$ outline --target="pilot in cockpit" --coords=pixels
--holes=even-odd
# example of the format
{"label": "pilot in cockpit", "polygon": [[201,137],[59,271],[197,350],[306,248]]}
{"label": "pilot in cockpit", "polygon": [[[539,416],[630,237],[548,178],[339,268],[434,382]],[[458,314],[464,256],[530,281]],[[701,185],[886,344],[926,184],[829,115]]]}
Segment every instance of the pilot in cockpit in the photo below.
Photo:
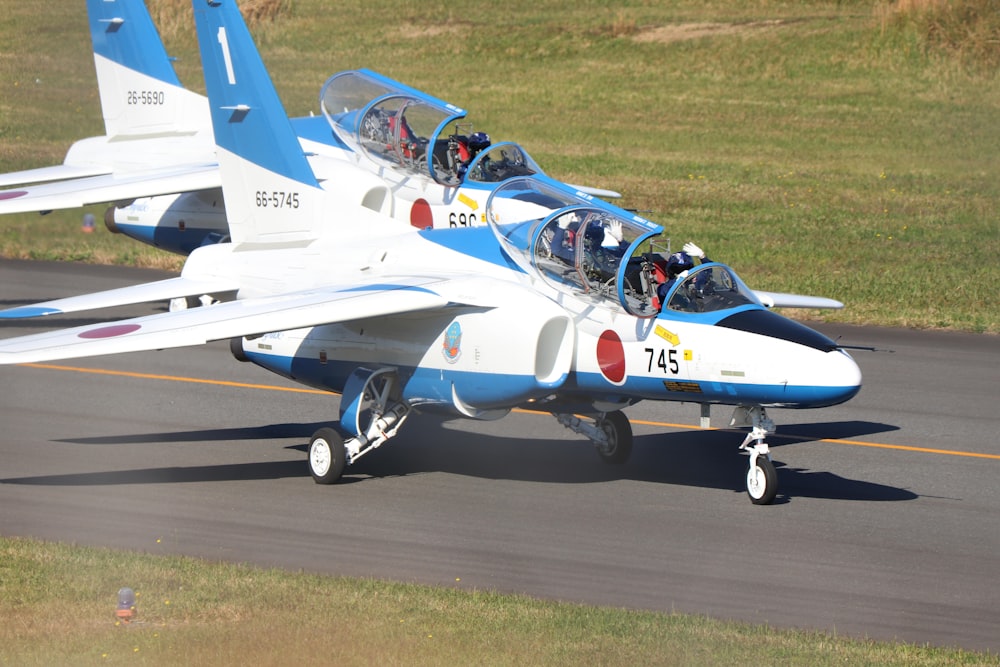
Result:
{"label": "pilot in cockpit", "polygon": [[458,152],[458,160],[457,175],[459,179],[463,179],[470,163],[481,151],[487,149],[491,144],[491,140],[488,134],[481,132],[474,132],[463,142],[459,141]]}
{"label": "pilot in cockpit", "polygon": [[575,257],[576,235],[580,226],[580,217],[575,211],[562,215],[558,220],[550,242],[551,254],[572,266],[576,266]]}
{"label": "pilot in cockpit", "polygon": [[[624,237],[621,222],[591,214],[586,215],[585,222],[579,213],[570,211],[558,219],[550,242],[552,255],[560,259],[570,266],[583,271],[589,279],[604,282],[614,277],[622,259],[630,244]],[[582,244],[579,237],[583,233]],[[577,252],[582,252],[581,256],[577,256]]]}
{"label": "pilot in cockpit", "polygon": [[683,279],[694,266],[693,257],[697,257],[700,263],[710,262],[704,251],[693,243],[689,242],[684,245],[682,252],[673,253],[667,260],[666,273],[667,280],[659,285],[657,289],[657,295],[662,308],[666,308],[666,298],[669,292],[678,279]]}

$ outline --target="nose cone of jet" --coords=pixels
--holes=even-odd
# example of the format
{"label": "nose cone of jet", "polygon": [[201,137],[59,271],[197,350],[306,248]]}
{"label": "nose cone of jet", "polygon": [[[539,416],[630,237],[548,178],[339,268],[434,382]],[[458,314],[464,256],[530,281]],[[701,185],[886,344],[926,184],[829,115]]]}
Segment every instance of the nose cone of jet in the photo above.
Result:
{"label": "nose cone of jet", "polygon": [[852,398],[859,392],[862,382],[862,375],[859,367],[852,357],[845,351],[838,349],[826,353],[822,365],[822,374],[824,378],[826,387],[821,389],[820,393],[826,395],[816,397],[823,402],[817,403],[816,407],[835,405],[845,402]]}
{"label": "nose cone of jet", "polygon": [[[762,346],[757,350],[761,357],[769,360],[767,364],[775,384],[785,388],[772,404],[801,408],[824,407],[843,403],[857,394],[861,386],[861,372],[853,358],[826,336],[800,323],[766,310],[746,310],[729,316],[716,324],[721,327],[758,335]],[[769,403],[765,398],[762,403]]]}

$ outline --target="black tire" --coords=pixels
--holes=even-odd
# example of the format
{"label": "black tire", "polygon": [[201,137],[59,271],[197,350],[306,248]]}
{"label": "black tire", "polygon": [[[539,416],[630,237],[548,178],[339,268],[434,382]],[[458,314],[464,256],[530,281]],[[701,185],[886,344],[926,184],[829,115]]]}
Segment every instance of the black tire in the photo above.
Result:
{"label": "black tire", "polygon": [[308,465],[314,481],[318,484],[332,484],[339,480],[343,473],[346,463],[346,450],[344,446],[343,439],[337,431],[332,428],[325,427],[320,429],[313,435],[309,446]]}
{"label": "black tire", "polygon": [[764,505],[771,504],[776,497],[778,484],[777,479],[777,473],[772,461],[765,456],[758,456],[754,468],[748,467],[746,478],[746,485],[748,496],[755,505]]}
{"label": "black tire", "polygon": [[606,414],[601,426],[602,430],[608,435],[609,443],[605,446],[600,445],[596,447],[598,454],[605,463],[617,465],[625,463],[630,456],[633,444],[633,435],[630,423],[626,415],[620,411],[615,411]]}

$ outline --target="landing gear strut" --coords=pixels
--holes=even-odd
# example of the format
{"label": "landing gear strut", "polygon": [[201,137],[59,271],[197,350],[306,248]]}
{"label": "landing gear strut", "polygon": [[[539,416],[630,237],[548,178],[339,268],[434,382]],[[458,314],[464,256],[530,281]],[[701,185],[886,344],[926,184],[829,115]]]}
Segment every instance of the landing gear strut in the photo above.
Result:
{"label": "landing gear strut", "polygon": [[631,454],[633,442],[633,436],[630,422],[624,413],[619,410],[607,413],[600,413],[592,422],[572,414],[558,413],[553,413],[559,423],[573,431],[589,438],[594,444],[598,454],[604,462],[611,464],[624,464]]}
{"label": "landing gear strut", "polygon": [[342,395],[340,413],[340,427],[348,436],[346,440],[334,429],[327,427],[319,429],[310,440],[308,464],[315,482],[321,484],[331,484],[338,480],[346,467],[365,454],[377,448],[396,435],[409,413],[410,407],[399,398],[399,381],[394,367],[374,370],[359,367],[349,379]]}
{"label": "landing gear strut", "polygon": [[746,476],[746,488],[748,495],[753,503],[759,505],[771,504],[777,495],[777,472],[771,459],[768,445],[764,442],[764,438],[775,431],[774,423],[767,415],[765,409],[760,406],[740,406],[735,409],[730,426],[751,426],[750,430],[739,449],[749,452],[749,464]]}

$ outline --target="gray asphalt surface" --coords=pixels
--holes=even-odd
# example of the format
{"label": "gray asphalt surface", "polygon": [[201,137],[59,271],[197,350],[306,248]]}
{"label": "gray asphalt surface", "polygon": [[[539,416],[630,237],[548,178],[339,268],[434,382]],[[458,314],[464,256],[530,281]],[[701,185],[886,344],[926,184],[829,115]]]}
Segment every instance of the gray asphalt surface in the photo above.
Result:
{"label": "gray asphalt surface", "polygon": [[[337,397],[277,389],[297,386],[230,356],[226,345],[60,362],[62,368],[0,367],[0,533],[340,574],[522,593],[553,599],[680,612],[885,639],[1000,651],[1000,455],[998,414],[1000,338],[962,334],[819,326],[846,344],[873,345],[885,351],[855,353],[866,379],[860,395],[846,405],[815,411],[771,411],[780,432],[770,440],[781,486],[778,502],[769,508],[750,505],[743,487],[744,458],[737,453],[741,433],[697,430],[698,406],[648,403],[627,410],[637,435],[632,459],[620,468],[602,465],[588,443],[545,416],[517,412],[497,422],[446,421],[428,416],[412,417],[399,437],[349,468],[343,482],[327,488],[313,484],[305,465],[305,446],[312,432],[336,417]],[[163,274],[129,269],[0,260],[0,308],[157,279]],[[0,323],[0,337],[150,312],[146,306],[40,320]],[[208,385],[153,375],[267,386]],[[726,426],[729,410],[714,408],[714,426]],[[111,370],[119,374],[99,374],[66,368]]]}

